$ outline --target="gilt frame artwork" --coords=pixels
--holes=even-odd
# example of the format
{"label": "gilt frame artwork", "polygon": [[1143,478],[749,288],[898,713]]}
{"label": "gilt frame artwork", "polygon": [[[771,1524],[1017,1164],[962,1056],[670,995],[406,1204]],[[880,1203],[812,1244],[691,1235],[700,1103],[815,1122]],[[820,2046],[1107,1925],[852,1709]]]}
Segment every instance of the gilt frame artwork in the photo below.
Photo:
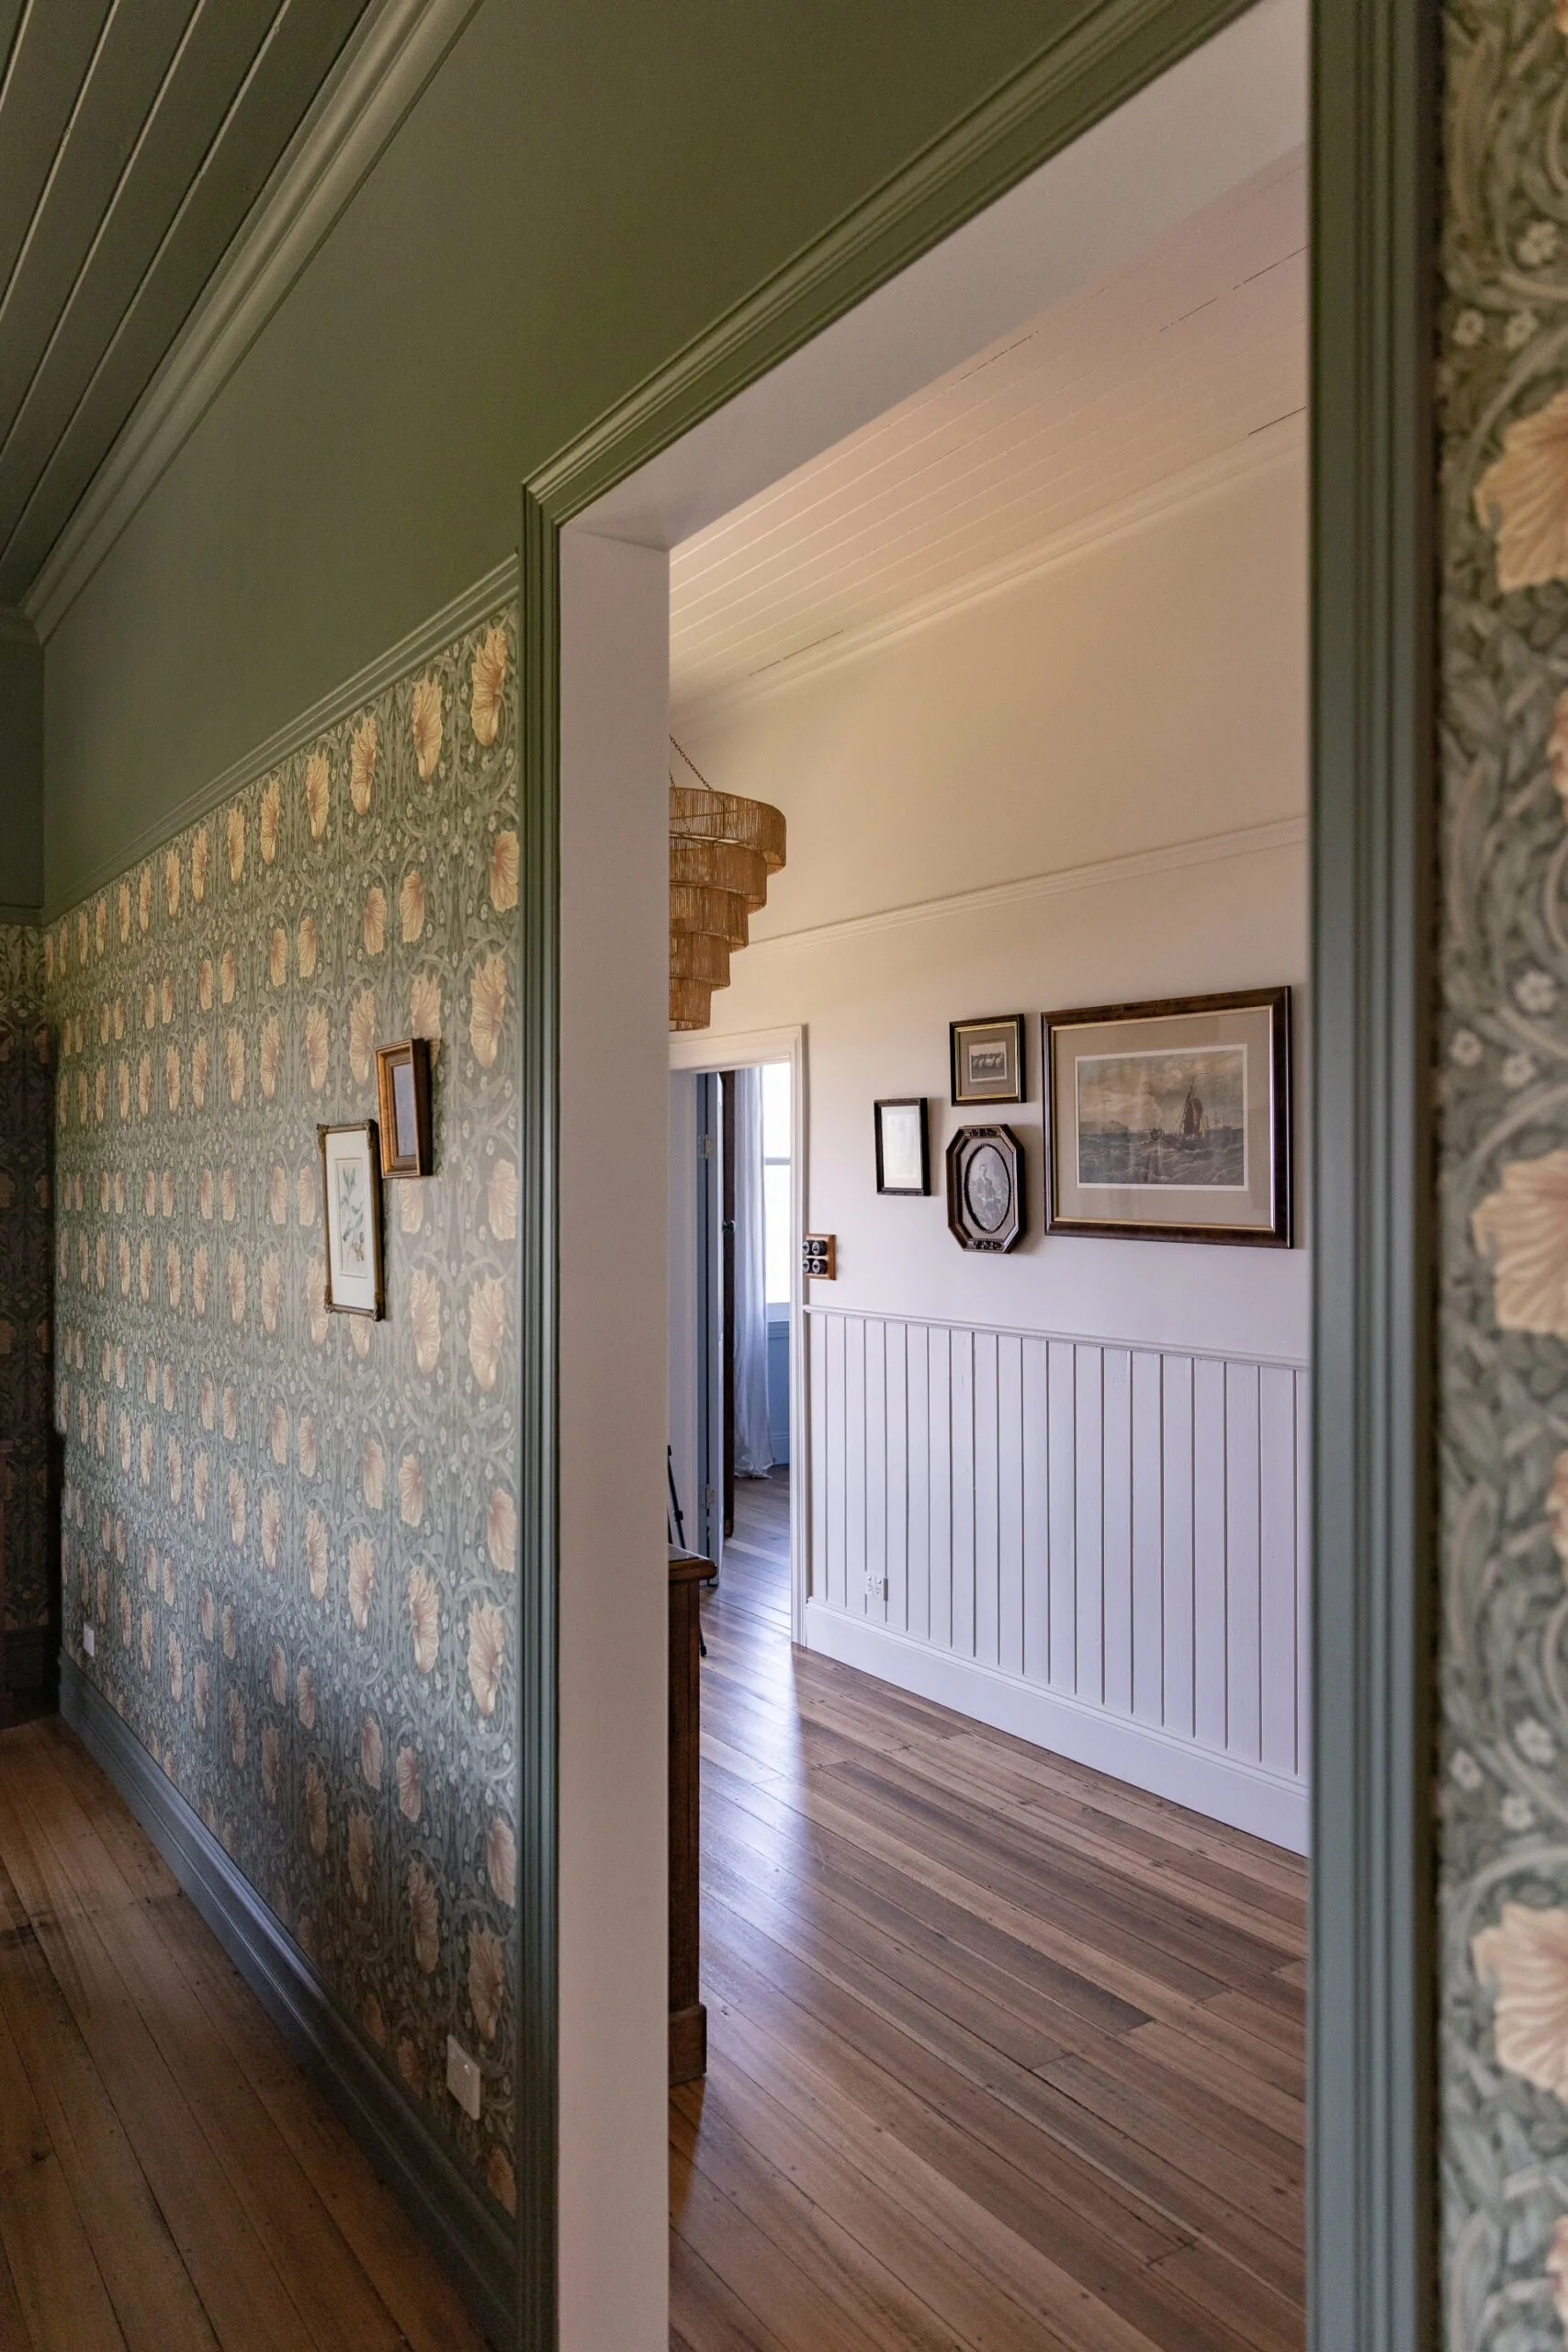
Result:
{"label": "gilt frame artwork", "polygon": [[1042,1046],[1046,1141],[1046,1229],[1049,1233],[1286,1248],[1292,1243],[1291,999],[1288,987],[1082,1009],[1042,1016]]}
{"label": "gilt frame artwork", "polygon": [[357,1125],[317,1127],[322,1173],[323,1222],[326,1239],[325,1304],[332,1311],[380,1318],[384,1311],[378,1148],[377,1123],[368,1121]]}

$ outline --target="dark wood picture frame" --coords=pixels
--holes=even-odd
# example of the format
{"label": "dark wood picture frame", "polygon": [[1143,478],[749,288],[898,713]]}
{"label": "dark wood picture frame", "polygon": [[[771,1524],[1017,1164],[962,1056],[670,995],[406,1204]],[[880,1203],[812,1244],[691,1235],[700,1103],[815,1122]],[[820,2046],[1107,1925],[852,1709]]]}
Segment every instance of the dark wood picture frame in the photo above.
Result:
{"label": "dark wood picture frame", "polygon": [[[378,1123],[368,1120],[318,1125],[317,1134],[322,1183],[323,1250],[325,1277],[325,1305],[331,1312],[363,1316],[368,1319],[383,1319],[385,1312],[383,1241],[381,1222]],[[370,1253],[373,1270],[374,1306],[353,1304],[336,1297],[333,1283],[328,1147],[331,1136],[348,1134],[366,1137],[369,1174],[367,1207]]]}
{"label": "dark wood picture frame", "polygon": [[[964,1250],[1000,1255],[1017,1248],[1028,1226],[1024,1158],[1021,1141],[1010,1126],[987,1125],[963,1127],[954,1135],[945,1152],[949,1229]],[[1008,1215],[994,1227],[982,1224],[972,1209],[968,1187],[969,1164],[983,1148],[998,1152],[1008,1168],[1011,1194]]]}
{"label": "dark wood picture frame", "polygon": [[[1273,987],[1078,1009],[1042,1015],[1042,1087],[1045,1151],[1045,1231],[1060,1235],[1275,1248],[1292,1247],[1292,1017],[1290,987]],[[1063,1213],[1059,1206],[1062,1156],[1068,1141],[1058,1133],[1056,1096],[1059,1033],[1078,1027],[1243,1011],[1267,1012],[1269,1019],[1270,1103],[1269,1132],[1270,1218],[1269,1224],[1189,1224],[1086,1218]]]}
{"label": "dark wood picture frame", "polygon": [[[928,1197],[931,1191],[929,1116],[927,1099],[923,1096],[915,1098],[879,1098],[874,1103],[876,1187],[878,1194],[907,1197]],[[884,1134],[884,1114],[890,1110],[913,1110],[918,1114],[919,1126],[920,1174],[918,1185],[894,1184],[886,1181]]]}
{"label": "dark wood picture frame", "polygon": [[[1024,1013],[957,1021],[950,1023],[950,1097],[953,1106],[972,1108],[996,1103],[1022,1102],[1026,1098],[1025,1035],[1027,1022]],[[964,1087],[961,1073],[962,1040],[976,1032],[1008,1031],[1013,1057],[1013,1086],[976,1091]]]}
{"label": "dark wood picture frame", "polygon": [[[424,1037],[413,1037],[378,1049],[376,1056],[380,1140],[380,1170],[383,1177],[400,1179],[427,1176],[433,1169],[433,1134],[431,1102],[431,1069],[429,1043]],[[409,1067],[412,1076],[414,1134],[409,1137],[399,1116],[395,1075],[401,1067]]]}

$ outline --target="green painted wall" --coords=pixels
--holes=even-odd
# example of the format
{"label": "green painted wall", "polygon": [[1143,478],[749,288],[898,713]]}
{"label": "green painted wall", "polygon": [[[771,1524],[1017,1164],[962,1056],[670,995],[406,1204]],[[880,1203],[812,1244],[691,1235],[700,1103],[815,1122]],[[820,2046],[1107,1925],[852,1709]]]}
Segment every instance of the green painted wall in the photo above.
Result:
{"label": "green painted wall", "polygon": [[43,665],[41,650],[29,626],[18,616],[0,611],[0,910],[21,914],[39,910],[43,892]]}
{"label": "green painted wall", "polygon": [[118,867],[208,781],[506,555],[515,545],[520,480],[1087,11],[1078,0],[807,0],[727,8],[705,0],[584,13],[570,0],[487,0],[358,197],[48,645],[46,900],[58,909]]}

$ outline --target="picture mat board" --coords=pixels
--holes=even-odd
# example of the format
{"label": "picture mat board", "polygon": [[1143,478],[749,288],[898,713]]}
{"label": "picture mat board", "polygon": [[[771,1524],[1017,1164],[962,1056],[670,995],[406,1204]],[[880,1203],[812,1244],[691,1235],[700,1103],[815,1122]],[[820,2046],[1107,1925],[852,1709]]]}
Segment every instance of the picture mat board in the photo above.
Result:
{"label": "picture mat board", "polygon": [[[1275,991],[1237,1005],[1084,1019],[1045,1017],[1044,1029],[1049,1153],[1047,1209],[1052,1225],[1153,1232],[1274,1240],[1283,1236],[1285,1153],[1275,1154],[1285,1106],[1275,1098]],[[1182,1138],[1190,1092],[1206,1130]],[[1280,1082],[1288,1086],[1288,1045]]]}

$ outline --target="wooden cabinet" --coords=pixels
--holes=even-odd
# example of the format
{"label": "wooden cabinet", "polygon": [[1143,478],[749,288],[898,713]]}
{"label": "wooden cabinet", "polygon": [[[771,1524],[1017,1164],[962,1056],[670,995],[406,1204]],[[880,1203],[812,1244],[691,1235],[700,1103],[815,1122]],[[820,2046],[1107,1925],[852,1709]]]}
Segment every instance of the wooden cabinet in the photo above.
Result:
{"label": "wooden cabinet", "polygon": [[700,1595],[702,1585],[717,1575],[712,1561],[671,1548],[669,1556],[669,2079],[671,2085],[697,2079],[706,2071],[706,2009],[699,1996],[700,1904]]}

